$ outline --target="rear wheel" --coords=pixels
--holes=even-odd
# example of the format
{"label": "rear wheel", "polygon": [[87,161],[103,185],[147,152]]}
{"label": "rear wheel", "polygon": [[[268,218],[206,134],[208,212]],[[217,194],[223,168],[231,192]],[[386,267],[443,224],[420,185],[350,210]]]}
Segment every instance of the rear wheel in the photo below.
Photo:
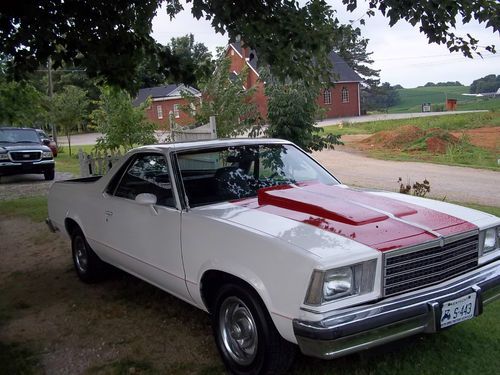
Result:
{"label": "rear wheel", "polygon": [[80,229],[76,229],[72,235],[72,256],[76,272],[79,278],[84,282],[89,283],[93,283],[101,280],[105,272],[106,265],[95,253],[89,245]]}
{"label": "rear wheel", "polygon": [[217,346],[220,354],[226,367],[231,373],[241,375],[266,374],[275,374],[286,373],[293,361],[296,347],[282,338],[276,329],[265,307],[256,293],[249,288],[235,284],[227,284],[220,289],[216,296],[212,316],[212,325]]}
{"label": "rear wheel", "polygon": [[44,172],[44,176],[45,180],[54,180],[55,176],[55,170],[53,169],[49,170],[48,170]]}

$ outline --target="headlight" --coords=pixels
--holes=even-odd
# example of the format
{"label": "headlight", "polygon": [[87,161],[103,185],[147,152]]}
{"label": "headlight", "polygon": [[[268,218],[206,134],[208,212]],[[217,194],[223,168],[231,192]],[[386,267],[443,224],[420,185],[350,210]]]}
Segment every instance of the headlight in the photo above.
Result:
{"label": "headlight", "polygon": [[47,151],[49,152],[43,152],[42,154],[42,158],[46,159],[47,158],[52,159],[50,158],[54,158],[53,157],[52,151]]}
{"label": "headlight", "polygon": [[315,270],[312,276],[304,304],[316,306],[338,299],[351,296],[365,294],[373,291],[375,279],[376,265],[376,260],[371,260],[366,262],[360,263],[354,265],[342,267],[325,271]]}
{"label": "headlight", "polygon": [[0,154],[0,160],[9,160],[9,157],[7,153],[4,153]]}
{"label": "headlight", "polygon": [[500,241],[500,227],[493,227],[495,228],[490,228],[484,231],[483,239],[482,244],[482,254],[485,254],[496,249],[499,245]]}

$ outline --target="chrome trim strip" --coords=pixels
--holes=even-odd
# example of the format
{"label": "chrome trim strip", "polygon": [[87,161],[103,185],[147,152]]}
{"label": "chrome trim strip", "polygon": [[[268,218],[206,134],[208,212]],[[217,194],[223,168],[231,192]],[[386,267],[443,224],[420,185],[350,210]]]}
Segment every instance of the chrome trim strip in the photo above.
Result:
{"label": "chrome trim strip", "polygon": [[[433,263],[429,265],[412,268],[408,270],[404,270],[393,274],[387,275],[387,270],[385,270],[385,274],[386,278],[392,278],[403,275],[409,273],[420,271],[435,267],[452,263],[454,261],[466,256],[472,255],[477,253],[477,248],[476,248],[460,254],[456,256],[443,261]],[[408,264],[410,263],[404,263],[406,264],[404,265]],[[417,260],[418,261],[421,259]],[[416,279],[411,279],[414,280]]]}
{"label": "chrome trim strip", "polygon": [[[6,153],[8,154],[10,160],[15,163],[32,162],[41,161],[42,159],[42,157],[43,151],[39,150],[33,150],[27,149],[29,150],[18,150],[20,151],[14,150],[10,150]],[[14,160],[11,154],[13,153],[20,153],[18,154],[27,153],[39,153],[39,155],[38,159],[18,160]]]}
{"label": "chrome trim strip", "polygon": [[[392,264],[387,266],[386,265],[386,270],[389,269],[416,262],[429,259],[434,258],[451,253],[452,252],[460,250],[471,245],[476,244],[478,245],[480,243],[477,241],[472,241],[467,243],[466,243],[457,247],[454,247],[446,251],[441,252],[417,258],[414,258],[410,260]],[[462,255],[467,253],[463,253],[459,255]],[[393,257],[389,258],[386,259],[388,259],[395,258]],[[475,250],[477,253],[477,248]]]}

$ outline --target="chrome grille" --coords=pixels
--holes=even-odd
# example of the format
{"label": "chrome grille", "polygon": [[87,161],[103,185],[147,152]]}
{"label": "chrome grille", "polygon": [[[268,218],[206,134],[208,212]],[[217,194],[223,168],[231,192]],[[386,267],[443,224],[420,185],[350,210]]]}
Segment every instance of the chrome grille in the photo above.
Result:
{"label": "chrome grille", "polygon": [[449,240],[442,246],[434,241],[426,245],[408,249],[403,249],[384,254],[384,292],[385,296],[397,294],[441,282],[466,272],[474,268],[478,265],[478,251],[479,235],[477,233],[453,240]]}
{"label": "chrome grille", "polygon": [[42,152],[40,151],[14,151],[16,152],[11,151],[9,154],[12,161],[16,161],[20,162],[25,161],[36,161],[41,160]]}

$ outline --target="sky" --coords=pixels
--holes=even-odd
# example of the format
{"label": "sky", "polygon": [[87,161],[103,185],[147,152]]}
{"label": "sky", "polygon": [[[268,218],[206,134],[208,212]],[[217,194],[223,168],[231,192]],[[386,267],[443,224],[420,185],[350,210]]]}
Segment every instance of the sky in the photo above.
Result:
{"label": "sky", "polygon": [[[494,34],[491,28],[487,29],[476,23],[457,26],[456,35],[465,35],[469,33],[480,41],[479,45],[486,45],[495,44],[498,51],[496,55],[483,51],[483,58],[477,57],[473,59],[466,58],[460,53],[450,53],[444,45],[429,44],[425,36],[419,32],[418,27],[413,27],[404,21],[400,21],[392,28],[388,26],[388,20],[378,12],[375,17],[364,18],[367,23],[363,26],[357,21],[353,25],[361,28],[362,36],[369,39],[368,50],[373,52],[372,58],[375,62],[373,68],[381,70],[380,77],[382,82],[388,82],[393,85],[399,84],[407,88],[421,86],[428,82],[459,81],[465,85],[469,85],[474,80],[489,74],[500,74],[500,37],[498,33]],[[191,33],[195,36],[195,41],[203,43],[215,54],[216,47],[227,45],[227,34],[223,35],[216,33],[208,21],[193,18],[190,11],[190,4],[184,4],[185,10],[180,13],[171,21],[164,9],[158,10],[158,14],[153,21],[153,37],[162,44],[166,44],[174,37],[178,37]],[[358,1],[358,9],[351,13],[347,12],[340,1],[329,1],[333,8],[337,10],[337,17],[344,23],[359,19],[369,7],[361,1]]]}

